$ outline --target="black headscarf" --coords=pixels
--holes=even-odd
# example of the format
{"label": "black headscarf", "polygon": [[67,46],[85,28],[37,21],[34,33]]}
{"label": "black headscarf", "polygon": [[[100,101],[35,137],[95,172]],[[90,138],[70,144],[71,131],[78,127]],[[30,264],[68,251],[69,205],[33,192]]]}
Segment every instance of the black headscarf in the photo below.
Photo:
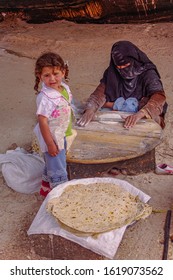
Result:
{"label": "black headscarf", "polygon": [[[106,86],[105,92],[107,101],[115,101],[119,97],[123,97],[126,99],[130,97],[135,97],[139,100],[145,96],[150,97],[154,92],[163,91],[163,87],[160,78],[160,76],[156,67],[147,56],[147,55],[132,43],[128,41],[119,41],[112,46],[111,53],[111,57],[109,66],[104,73],[101,83],[104,83]],[[130,65],[122,69],[119,69],[115,66],[121,66],[129,63]]]}

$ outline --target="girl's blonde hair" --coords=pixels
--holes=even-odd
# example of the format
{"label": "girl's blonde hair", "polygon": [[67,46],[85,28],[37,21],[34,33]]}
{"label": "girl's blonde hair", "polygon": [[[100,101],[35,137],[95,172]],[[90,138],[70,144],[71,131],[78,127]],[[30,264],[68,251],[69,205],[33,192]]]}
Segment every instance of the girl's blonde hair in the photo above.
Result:
{"label": "girl's blonde hair", "polygon": [[61,71],[65,70],[65,74],[64,78],[67,82],[68,80],[68,76],[69,70],[68,65],[64,63],[63,59],[57,54],[52,52],[47,52],[43,54],[42,54],[37,60],[35,64],[35,84],[34,89],[36,92],[37,95],[39,93],[38,89],[40,81],[40,76],[42,72],[43,67],[59,67]]}

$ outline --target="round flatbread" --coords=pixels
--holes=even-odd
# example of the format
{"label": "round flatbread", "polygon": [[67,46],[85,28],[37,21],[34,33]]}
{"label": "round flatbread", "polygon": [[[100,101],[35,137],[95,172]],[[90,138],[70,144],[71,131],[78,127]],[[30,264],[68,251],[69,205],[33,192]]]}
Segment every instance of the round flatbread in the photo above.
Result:
{"label": "round flatbread", "polygon": [[83,233],[92,234],[102,233],[119,228],[141,218],[149,215],[152,210],[150,206],[140,201],[139,198],[132,195],[130,193],[119,186],[114,184],[96,183],[87,185],[81,184],[73,185],[66,187],[60,196],[50,200],[47,205],[47,211],[53,215],[56,219],[74,231]]}

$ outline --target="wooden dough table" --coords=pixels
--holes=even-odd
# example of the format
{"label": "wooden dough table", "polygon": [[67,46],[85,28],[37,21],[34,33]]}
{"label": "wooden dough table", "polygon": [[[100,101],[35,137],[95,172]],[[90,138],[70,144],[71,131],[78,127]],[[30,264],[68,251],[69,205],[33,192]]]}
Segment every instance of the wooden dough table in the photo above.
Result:
{"label": "wooden dough table", "polygon": [[86,127],[81,127],[77,126],[73,127],[77,130],[77,135],[67,154],[68,171],[70,179],[98,176],[104,172],[109,172],[112,168],[125,169],[127,173],[132,175],[134,174],[143,173],[154,170],[155,166],[155,147],[161,142],[163,133],[162,129],[154,120],[141,119],[133,128],[127,129],[123,127],[123,120],[120,115],[127,116],[127,113],[111,111],[99,111],[96,115],[93,121],[89,123]]}

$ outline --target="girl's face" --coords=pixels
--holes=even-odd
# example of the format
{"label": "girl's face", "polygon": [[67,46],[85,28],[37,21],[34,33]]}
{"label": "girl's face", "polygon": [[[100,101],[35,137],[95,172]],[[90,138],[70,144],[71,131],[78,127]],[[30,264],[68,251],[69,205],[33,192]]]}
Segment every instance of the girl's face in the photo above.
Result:
{"label": "girl's face", "polygon": [[52,88],[56,90],[59,90],[61,85],[62,79],[63,79],[65,74],[65,70],[61,70],[60,68],[55,66],[56,67],[43,67],[42,72],[40,76],[40,80],[48,87]]}

